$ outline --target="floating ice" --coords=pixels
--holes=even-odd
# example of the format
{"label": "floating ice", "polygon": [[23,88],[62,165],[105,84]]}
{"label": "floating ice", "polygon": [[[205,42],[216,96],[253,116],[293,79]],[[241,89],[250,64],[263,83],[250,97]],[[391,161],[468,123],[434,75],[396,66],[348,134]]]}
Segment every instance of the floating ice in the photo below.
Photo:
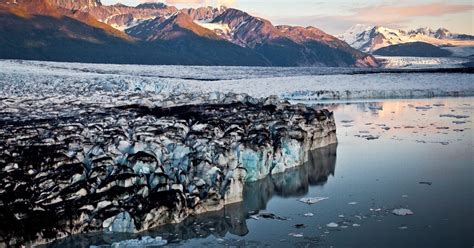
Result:
{"label": "floating ice", "polygon": [[351,205],[355,205],[359,203],[355,202],[350,202],[347,204]]}
{"label": "floating ice", "polygon": [[305,213],[304,216],[307,217],[311,217],[315,215],[312,213]]}
{"label": "floating ice", "polygon": [[250,215],[249,217],[255,220],[259,220],[259,219],[258,215]]}
{"label": "floating ice", "polygon": [[338,224],[334,222],[331,222],[326,225],[326,226],[330,228],[337,228],[339,225]]}
{"label": "floating ice", "polygon": [[303,236],[303,234],[301,233],[290,233],[287,235],[298,238],[302,238]]}
{"label": "floating ice", "polygon": [[401,208],[398,209],[395,209],[391,212],[394,214],[400,216],[412,215],[415,213],[413,212],[409,209]]}
{"label": "floating ice", "polygon": [[288,220],[288,218],[276,215],[272,213],[268,213],[264,212],[265,213],[260,213],[256,215],[251,215],[250,218],[257,220],[261,219],[259,218],[269,219],[284,220]]}
{"label": "floating ice", "polygon": [[149,236],[145,236],[138,239],[134,239],[126,240],[118,242],[114,242],[111,246],[111,248],[128,248],[132,247],[135,248],[148,247],[152,247],[163,246],[167,244],[167,241],[162,239],[162,237],[157,237],[153,238]]}
{"label": "floating ice", "polygon": [[315,204],[324,200],[330,199],[327,197],[307,197],[299,199],[299,201],[307,204]]}

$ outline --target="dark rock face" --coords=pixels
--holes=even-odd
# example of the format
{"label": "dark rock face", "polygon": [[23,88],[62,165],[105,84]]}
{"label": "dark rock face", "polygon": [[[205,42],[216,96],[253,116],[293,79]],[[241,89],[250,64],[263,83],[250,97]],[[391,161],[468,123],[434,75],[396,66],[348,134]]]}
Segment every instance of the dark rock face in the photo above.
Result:
{"label": "dark rock face", "polygon": [[244,183],[259,180],[270,174],[276,174],[300,165],[308,160],[308,151],[336,143],[335,125],[332,113],[325,110],[317,110],[300,105],[291,105],[273,98],[256,99],[243,95],[221,95],[217,93],[202,97],[171,97],[158,100],[141,96],[126,96],[127,100],[109,104],[80,101],[66,101],[59,104],[51,99],[20,100],[0,99],[0,165],[0,221],[8,224],[0,228],[1,242],[14,245],[34,241],[45,241],[74,234],[100,230],[119,232],[136,232],[169,223],[179,223],[188,216],[221,209],[227,204],[241,201]]}

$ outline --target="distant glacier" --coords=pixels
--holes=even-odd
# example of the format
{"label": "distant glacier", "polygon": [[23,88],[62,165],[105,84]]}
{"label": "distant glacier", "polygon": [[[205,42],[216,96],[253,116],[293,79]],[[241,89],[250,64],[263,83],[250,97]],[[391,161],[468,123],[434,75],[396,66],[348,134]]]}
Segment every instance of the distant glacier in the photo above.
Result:
{"label": "distant glacier", "polygon": [[65,63],[11,60],[0,60],[0,97],[43,96],[53,96],[59,94],[85,98],[104,97],[103,93],[114,94],[147,92],[164,94],[224,92],[245,93],[255,97],[266,97],[274,95],[287,100],[344,100],[433,97],[454,96],[474,96],[473,72],[467,73],[417,72],[403,73],[393,72],[389,70],[384,71],[347,68],[242,67],[170,66],[118,65],[102,64]]}

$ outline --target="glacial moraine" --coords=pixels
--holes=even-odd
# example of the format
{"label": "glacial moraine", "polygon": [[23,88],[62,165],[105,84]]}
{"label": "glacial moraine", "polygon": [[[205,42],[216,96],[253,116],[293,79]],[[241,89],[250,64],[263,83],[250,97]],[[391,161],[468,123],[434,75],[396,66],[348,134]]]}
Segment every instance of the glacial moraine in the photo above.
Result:
{"label": "glacial moraine", "polygon": [[221,209],[227,204],[241,201],[245,182],[253,182],[298,166],[307,161],[309,151],[337,143],[334,118],[331,111],[314,109],[304,105],[293,105],[273,97],[257,99],[243,94],[182,94],[173,96],[143,94],[115,95],[91,99],[68,97],[48,98],[0,98],[0,200],[0,221],[5,224],[0,229],[0,243],[15,245],[31,242],[44,242],[78,233],[98,231],[137,232],[170,223],[178,223],[190,216]]}

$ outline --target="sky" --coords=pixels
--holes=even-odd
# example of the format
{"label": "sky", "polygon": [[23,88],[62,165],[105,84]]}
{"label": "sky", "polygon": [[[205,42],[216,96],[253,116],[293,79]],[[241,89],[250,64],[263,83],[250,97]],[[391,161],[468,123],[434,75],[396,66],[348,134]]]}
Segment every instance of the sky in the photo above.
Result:
{"label": "sky", "polygon": [[[449,1],[431,0],[329,0],[325,1],[317,0],[154,0],[179,7],[195,7],[212,5],[213,6],[225,5],[243,10],[251,14],[268,19],[275,24],[283,24],[305,26],[314,26],[334,35],[341,34],[355,24],[374,25],[381,25],[393,28],[412,29],[422,27],[429,27],[435,29],[442,27],[446,28],[452,32],[469,34],[474,35],[474,0],[453,0]],[[114,4],[118,2],[132,6],[151,0],[102,0],[102,4]]]}

